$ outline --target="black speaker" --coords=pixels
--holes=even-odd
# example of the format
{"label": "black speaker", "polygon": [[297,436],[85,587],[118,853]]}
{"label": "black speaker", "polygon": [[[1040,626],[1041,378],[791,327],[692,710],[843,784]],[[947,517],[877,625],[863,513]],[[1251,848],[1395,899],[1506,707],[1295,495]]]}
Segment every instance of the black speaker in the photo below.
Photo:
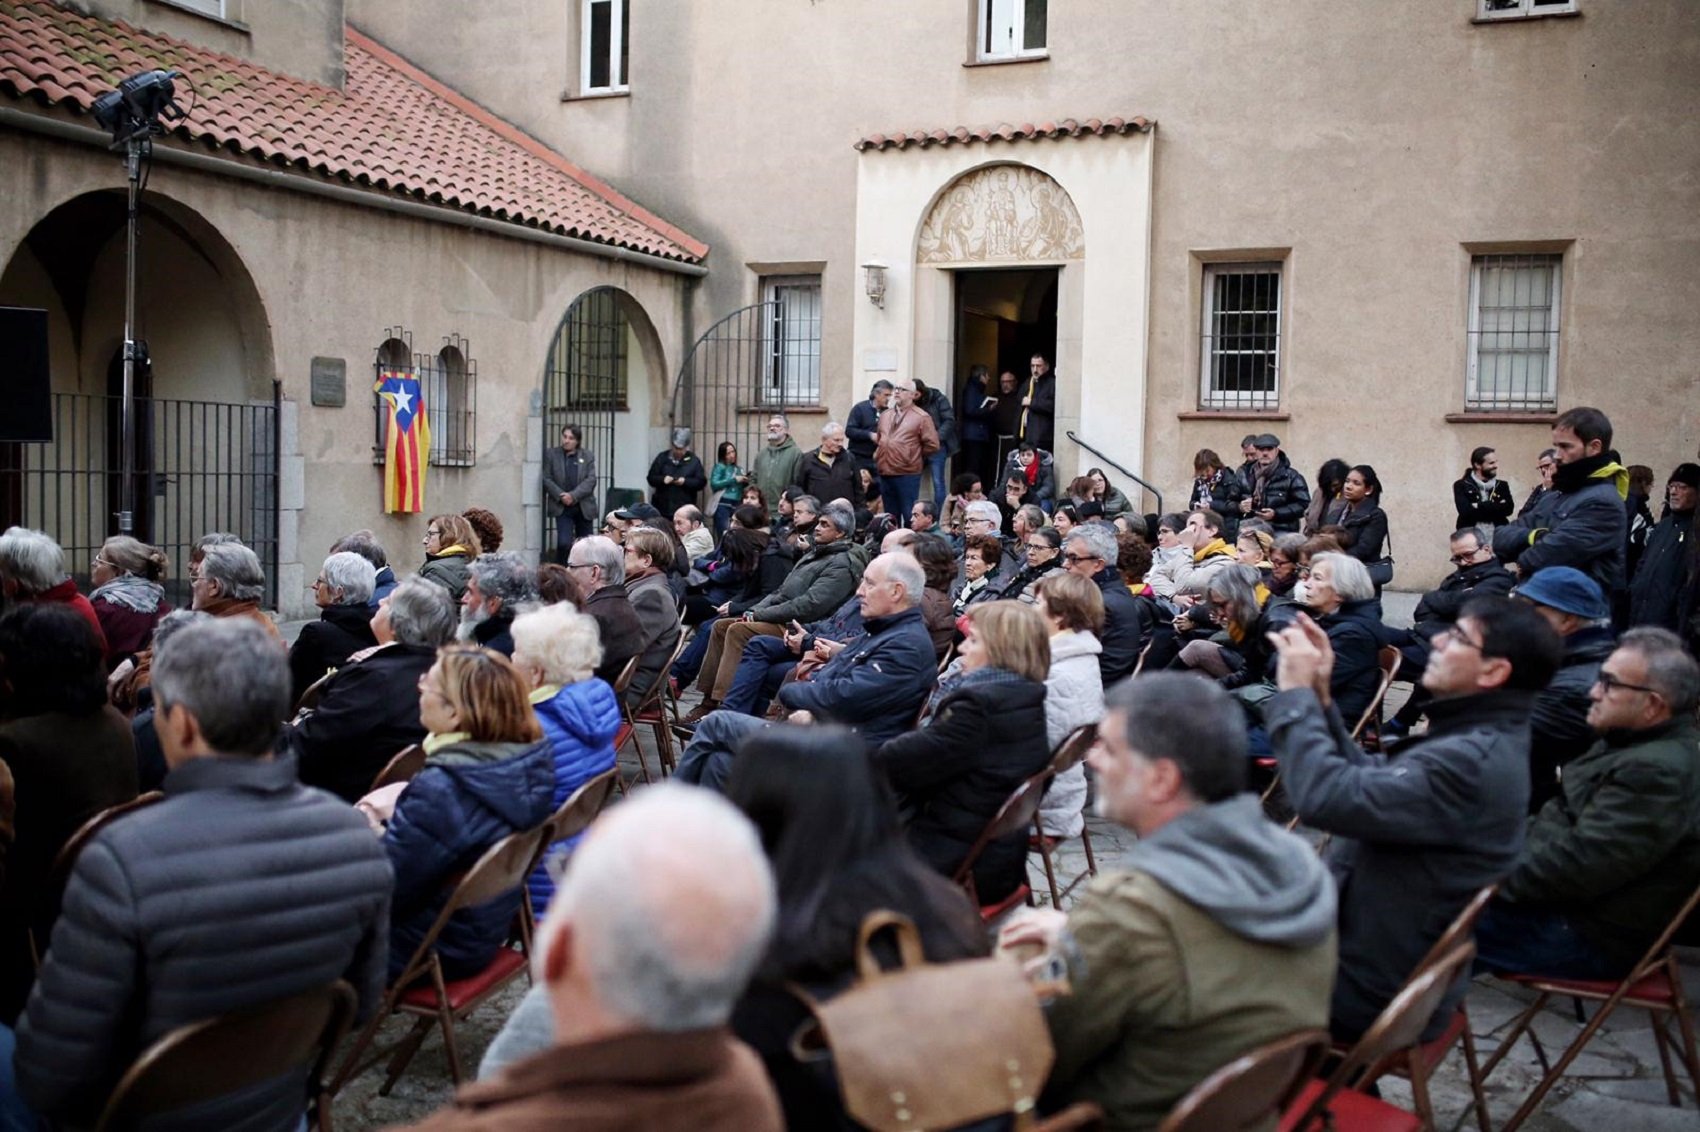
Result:
{"label": "black speaker", "polygon": [[52,429],[47,311],[39,309],[0,306],[0,441],[21,442],[52,442]]}

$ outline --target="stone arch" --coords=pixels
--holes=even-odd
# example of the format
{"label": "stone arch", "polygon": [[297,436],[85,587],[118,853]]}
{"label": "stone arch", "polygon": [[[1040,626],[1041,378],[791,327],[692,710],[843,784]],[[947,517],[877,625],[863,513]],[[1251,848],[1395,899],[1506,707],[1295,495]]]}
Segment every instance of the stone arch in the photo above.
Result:
{"label": "stone arch", "polygon": [[1048,174],[1030,165],[999,161],[979,166],[957,176],[934,197],[916,235],[915,262],[931,266],[1076,261],[1085,256],[1084,231],[1078,210],[1068,192]]}

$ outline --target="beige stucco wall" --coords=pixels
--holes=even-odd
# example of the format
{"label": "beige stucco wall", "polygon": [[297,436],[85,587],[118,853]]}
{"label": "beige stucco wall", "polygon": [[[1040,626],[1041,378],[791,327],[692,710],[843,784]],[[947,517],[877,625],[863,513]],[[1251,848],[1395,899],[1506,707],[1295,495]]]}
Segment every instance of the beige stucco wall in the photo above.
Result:
{"label": "beige stucco wall", "polygon": [[[1700,5],[1688,0],[1582,0],[1580,17],[1475,25],[1476,0],[1341,4],[1338,0],[1253,0],[1229,5],[1147,0],[1085,0],[1051,7],[1048,62],[965,68],[973,0],[713,0],[633,6],[631,97],[563,100],[576,75],[575,3],[499,0],[471,12],[451,0],[349,0],[351,20],[714,245],[694,316],[700,325],[755,296],[754,262],[824,261],[823,382],[838,413],[862,394],[858,215],[867,216],[853,141],[866,133],[1139,114],[1156,120],[1149,262],[1088,260],[1086,272],[1150,273],[1144,422],[1108,450],[1180,496],[1197,446],[1231,450],[1244,432],[1274,428],[1308,476],[1329,455],[1375,463],[1386,484],[1403,586],[1431,584],[1446,568],[1443,538],[1452,521],[1447,489],[1475,444],[1495,443],[1520,495],[1548,431],[1543,424],[1448,423],[1443,416],[1463,407],[1468,250],[1543,240],[1566,246],[1559,403],[1601,403],[1617,420],[1625,458],[1664,470],[1692,455],[1700,424],[1700,177]],[[1200,257],[1236,249],[1280,249],[1287,257],[1284,421],[1181,420],[1197,404]],[[976,146],[972,159],[1053,162],[1064,149],[1109,156],[1100,138]],[[1082,352],[1141,311],[1083,316]],[[1091,366],[1083,372],[1092,403],[1115,403],[1118,379]],[[861,160],[932,168],[950,150],[909,150]],[[871,220],[897,228],[920,223],[915,214]],[[937,339],[938,328],[917,326],[909,345]]]}
{"label": "beige stucco wall", "polygon": [[[383,516],[380,469],[372,464],[371,360],[387,326],[411,330],[415,350],[435,350],[451,332],[468,339],[478,365],[476,466],[467,469],[431,467],[426,480],[429,513],[482,505],[499,513],[507,528],[506,548],[537,551],[541,529],[538,471],[542,445],[538,416],[544,360],[557,325],[575,297],[595,286],[624,290],[646,317],[634,330],[633,380],[654,385],[634,391],[632,418],[621,434],[644,458],[665,417],[664,380],[682,349],[685,282],[676,274],[161,165],[155,167],[149,189],[160,205],[215,231],[229,255],[165,263],[172,239],[144,230],[144,274],[156,291],[144,306],[140,332],[153,344],[157,367],[178,374],[162,396],[227,396],[232,360],[239,358],[249,390],[281,380],[284,395],[279,590],[283,614],[302,615],[310,608],[306,587],[326,547],[347,530],[372,527],[403,574],[418,565],[425,516]],[[0,130],[0,164],[13,191],[0,195],[0,265],[11,263],[29,229],[56,207],[86,192],[122,186],[122,166],[105,152]],[[309,374],[314,355],[347,359],[347,405],[339,409],[310,405]],[[95,321],[112,318],[120,279],[105,253],[98,266],[84,354],[116,335]],[[51,306],[39,268],[22,257],[3,285]],[[223,324],[172,348],[170,327],[197,321]],[[214,288],[237,298],[234,306],[215,301]],[[57,357],[58,382],[75,380]],[[68,345],[64,327],[55,331],[55,350]]]}
{"label": "beige stucco wall", "polygon": [[[265,68],[340,88],[345,76],[343,46],[344,0],[225,0],[226,19],[214,18],[164,0],[85,0],[77,5],[102,18],[121,20],[143,29],[172,36],[247,60]],[[178,89],[186,107],[194,97],[185,84]]]}

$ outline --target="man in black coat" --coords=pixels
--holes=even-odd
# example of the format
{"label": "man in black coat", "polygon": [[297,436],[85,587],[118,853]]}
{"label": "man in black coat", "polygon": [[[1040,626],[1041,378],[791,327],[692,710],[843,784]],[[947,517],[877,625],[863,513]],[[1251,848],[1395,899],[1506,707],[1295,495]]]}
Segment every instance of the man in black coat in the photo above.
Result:
{"label": "man in black coat", "polygon": [[1667,512],[1651,530],[1630,588],[1629,623],[1634,626],[1650,625],[1677,631],[1680,625],[1680,610],[1692,557],[1690,542],[1693,536],[1696,504],[1700,499],[1700,465],[1684,462],[1673,471],[1667,485]]}
{"label": "man in black coat", "polygon": [[[247,619],[224,619],[189,627],[169,640],[152,662],[159,731],[171,766],[165,800],[128,816],[99,833],[78,855],[39,978],[18,1031],[15,1066],[19,1090],[35,1111],[57,1123],[80,1123],[98,1115],[112,1084],[147,1045],[175,1028],[344,980],[356,989],[359,1017],[368,1016],[383,994],[392,875],[381,844],[355,809],[298,782],[293,756],[272,756],[279,721],[289,707],[285,661],[273,638]],[[306,1099],[305,1069],[195,1107],[193,1120],[163,1121],[159,1127],[293,1127],[301,1121]]]}
{"label": "man in black coat", "polygon": [[877,433],[880,416],[886,410],[892,396],[893,386],[889,380],[881,379],[873,384],[867,399],[853,406],[847,419],[846,428],[848,447],[857,468],[875,469],[875,453],[877,446]]}
{"label": "man in black coat", "polygon": [[1515,506],[1509,483],[1497,478],[1498,464],[1496,450],[1483,446],[1475,449],[1470,456],[1471,468],[1452,486],[1458,528],[1481,527],[1490,531],[1510,520]]}
{"label": "man in black coat", "polygon": [[1624,588],[1627,524],[1624,500],[1628,491],[1628,473],[1611,449],[1613,433],[1609,419],[1598,409],[1583,407],[1564,412],[1552,427],[1552,439],[1559,463],[1552,488],[1530,511],[1493,533],[1494,551],[1513,573],[1524,579],[1549,566],[1571,566],[1589,574],[1609,597]]}
{"label": "man in black coat", "polygon": [[1030,372],[1028,380],[1020,385],[1022,413],[1019,419],[1017,439],[1045,451],[1054,451],[1057,376],[1043,352],[1035,352],[1030,359]]}
{"label": "man in black coat", "polygon": [[1099,663],[1104,688],[1131,675],[1159,620],[1157,609],[1152,599],[1133,595],[1116,570],[1119,548],[1112,525],[1095,520],[1073,529],[1064,545],[1063,563],[1066,569],[1095,583],[1102,593],[1105,607],[1105,626],[1100,638],[1102,646]]}
{"label": "man in black coat", "polygon": [[1281,449],[1279,438],[1266,432],[1253,439],[1257,461],[1248,474],[1242,472],[1244,495],[1240,502],[1242,516],[1253,515],[1268,522],[1277,534],[1298,532],[1311,498],[1307,482]]}
{"label": "man in black coat", "polygon": [[820,446],[804,454],[798,464],[795,482],[803,494],[813,497],[823,505],[840,498],[848,500],[853,511],[862,507],[864,495],[855,458],[846,452],[846,429],[835,420],[822,427]]}
{"label": "man in black coat", "polygon": [[641,651],[644,641],[642,626],[625,590],[624,552],[619,545],[602,536],[591,536],[575,543],[569,555],[568,568],[587,595],[583,611],[597,620],[603,647],[602,660],[594,674],[612,686],[616,682],[627,662]]}
{"label": "man in black coat", "polygon": [[[1503,598],[1480,598],[1465,605],[1454,628],[1438,636],[1422,683],[1432,694],[1429,731],[1373,756],[1358,748],[1328,697],[1333,656],[1326,634],[1306,617],[1278,634],[1277,694],[1265,704],[1264,716],[1289,800],[1305,825],[1334,834],[1327,857],[1339,887],[1339,965],[1331,1011],[1331,1028],[1337,1040],[1356,1041],[1397,993],[1440,934],[1478,890],[1503,878],[1522,852],[1528,788],[1528,715],[1534,694],[1549,681],[1562,649],[1557,634],[1528,606]],[[1437,1036],[1466,987],[1452,988],[1427,1026],[1425,1040]]]}
{"label": "man in black coat", "polygon": [[670,447],[656,455],[648,472],[647,480],[652,490],[651,502],[661,515],[670,516],[685,504],[696,504],[708,481],[707,474],[700,459],[690,448],[692,436],[690,428],[673,429]]}
{"label": "man in black coat", "polygon": [[572,541],[591,534],[597,514],[597,491],[598,479],[594,454],[582,448],[582,428],[575,423],[562,427],[559,446],[545,452],[540,479],[547,513],[556,521],[556,561],[565,563]]}

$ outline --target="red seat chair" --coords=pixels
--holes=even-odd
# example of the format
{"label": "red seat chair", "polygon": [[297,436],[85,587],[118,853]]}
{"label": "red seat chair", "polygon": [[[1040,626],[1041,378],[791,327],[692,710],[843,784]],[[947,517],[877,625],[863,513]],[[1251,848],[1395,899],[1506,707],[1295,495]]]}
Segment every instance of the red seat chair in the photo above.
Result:
{"label": "red seat chair", "polygon": [[989,923],[1018,905],[1031,902],[1032,895],[1030,886],[1024,883],[1003,899],[989,906],[980,902],[973,876],[973,867],[988,844],[993,840],[1025,830],[1034,820],[1045,789],[1051,779],[1051,771],[1048,767],[1021,783],[1005,801],[980,834],[954,875],[953,882],[963,887],[980,912],[983,921]]}

